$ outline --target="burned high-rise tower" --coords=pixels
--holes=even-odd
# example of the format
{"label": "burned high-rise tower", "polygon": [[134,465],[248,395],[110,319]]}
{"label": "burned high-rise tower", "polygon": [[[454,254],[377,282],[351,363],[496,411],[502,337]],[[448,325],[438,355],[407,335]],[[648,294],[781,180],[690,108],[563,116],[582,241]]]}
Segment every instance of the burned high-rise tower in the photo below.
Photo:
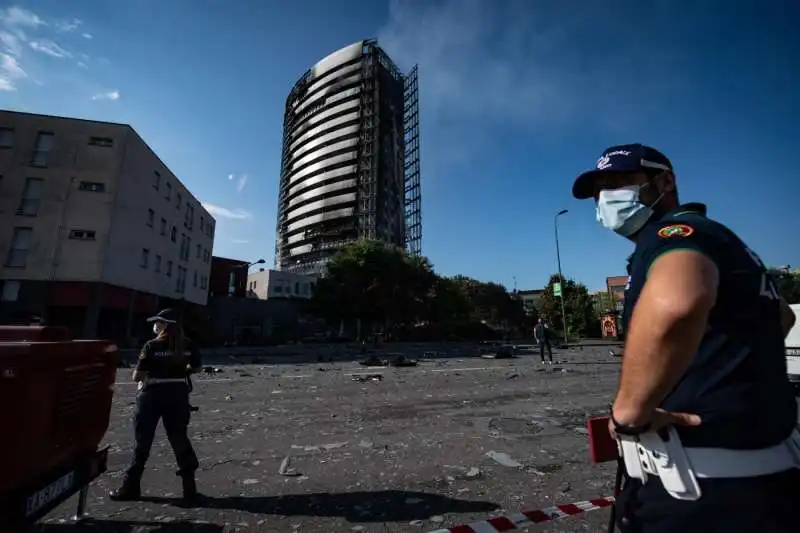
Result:
{"label": "burned high-rise tower", "polygon": [[321,273],[328,259],[343,245],[360,238],[374,239],[404,247],[411,253],[421,253],[421,193],[420,188],[418,91],[416,66],[407,74],[402,74],[375,40],[365,40],[338,50],[320,61],[304,74],[289,93],[285,108],[275,257],[276,269],[303,273]]}

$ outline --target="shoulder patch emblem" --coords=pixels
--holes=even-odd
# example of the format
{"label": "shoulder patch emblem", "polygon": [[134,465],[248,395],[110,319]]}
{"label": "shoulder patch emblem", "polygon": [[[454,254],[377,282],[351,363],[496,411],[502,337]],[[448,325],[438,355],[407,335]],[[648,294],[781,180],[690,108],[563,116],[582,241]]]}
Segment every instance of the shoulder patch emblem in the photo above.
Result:
{"label": "shoulder patch emblem", "polygon": [[141,360],[145,359],[146,355],[144,350],[141,350],[139,356],[137,357]]}
{"label": "shoulder patch emblem", "polygon": [[657,231],[657,235],[661,238],[666,238],[677,237],[684,238],[690,236],[695,232],[694,228],[688,225],[684,224],[677,224],[664,227]]}

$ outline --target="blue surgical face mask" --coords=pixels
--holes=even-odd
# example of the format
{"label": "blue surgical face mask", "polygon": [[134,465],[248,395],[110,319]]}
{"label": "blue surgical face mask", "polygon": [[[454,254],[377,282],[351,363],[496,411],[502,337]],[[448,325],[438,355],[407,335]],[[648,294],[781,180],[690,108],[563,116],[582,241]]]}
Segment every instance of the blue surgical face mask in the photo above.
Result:
{"label": "blue surgical face mask", "polygon": [[633,185],[620,188],[600,191],[596,207],[597,219],[603,226],[625,237],[630,237],[640,230],[654,214],[652,207],[660,200],[660,195],[650,207],[642,203],[640,199],[641,190],[650,183],[640,185]]}

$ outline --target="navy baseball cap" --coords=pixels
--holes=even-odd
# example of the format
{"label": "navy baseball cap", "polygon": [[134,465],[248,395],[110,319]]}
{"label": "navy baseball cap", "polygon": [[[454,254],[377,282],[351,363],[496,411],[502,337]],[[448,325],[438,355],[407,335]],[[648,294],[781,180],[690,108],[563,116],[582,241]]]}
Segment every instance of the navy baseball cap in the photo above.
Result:
{"label": "navy baseball cap", "polygon": [[593,197],[594,193],[593,182],[596,176],[605,173],[632,173],[656,169],[672,171],[673,167],[668,158],[656,149],[640,144],[629,144],[610,147],[604,151],[601,157],[597,160],[595,169],[585,172],[578,176],[573,185],[572,192],[574,197],[578,199],[587,199]]}
{"label": "navy baseball cap", "polygon": [[178,319],[176,313],[171,309],[163,309],[157,314],[146,319],[147,322],[152,322],[159,321],[167,323],[177,323]]}

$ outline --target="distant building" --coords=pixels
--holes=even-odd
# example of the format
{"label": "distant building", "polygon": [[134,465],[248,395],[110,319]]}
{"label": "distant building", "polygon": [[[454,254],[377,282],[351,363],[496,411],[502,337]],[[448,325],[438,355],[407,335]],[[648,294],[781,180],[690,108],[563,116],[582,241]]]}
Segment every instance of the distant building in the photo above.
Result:
{"label": "distant building", "polygon": [[227,297],[244,298],[247,294],[247,279],[249,262],[247,261],[226,258],[217,256],[212,256],[210,273],[209,294],[210,297]]}
{"label": "distant building", "polygon": [[623,276],[612,276],[606,278],[607,291],[611,294],[616,304],[617,311],[621,311],[624,304],[625,291],[627,286],[629,277],[627,275]]}
{"label": "distant building", "polygon": [[165,304],[184,303],[206,305],[215,221],[194,196],[129,125],[7,111],[0,111],[0,316],[0,322],[22,321],[27,315],[36,314],[46,322],[70,327],[77,334],[89,337],[127,338],[143,318]]}
{"label": "distant building", "polygon": [[250,296],[258,299],[291,298],[307,299],[311,297],[317,278],[313,276],[269,269],[259,269],[259,271],[250,273],[247,278],[247,291]]}
{"label": "distant building", "polygon": [[417,74],[416,67],[404,75],[374,40],[364,40],[340,49],[316,63],[294,85],[285,103],[282,157],[278,197],[275,266],[278,270],[306,274],[320,274],[337,249],[359,238],[378,240],[402,247],[415,254],[421,253],[421,214]]}
{"label": "distant building", "polygon": [[526,314],[531,315],[535,314],[537,309],[538,303],[542,296],[545,290],[543,289],[533,289],[531,290],[521,290],[517,292],[518,296],[522,301]]}

